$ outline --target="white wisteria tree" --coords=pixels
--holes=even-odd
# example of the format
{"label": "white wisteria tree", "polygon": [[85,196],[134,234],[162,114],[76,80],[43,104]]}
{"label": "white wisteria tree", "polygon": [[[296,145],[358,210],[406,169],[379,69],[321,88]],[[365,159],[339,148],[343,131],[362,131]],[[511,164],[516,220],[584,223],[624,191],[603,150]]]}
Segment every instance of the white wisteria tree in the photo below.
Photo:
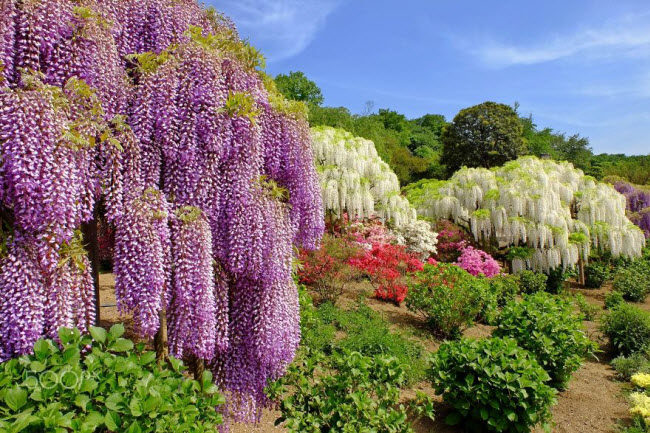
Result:
{"label": "white wisteria tree", "polygon": [[557,162],[530,157],[523,157],[491,170],[480,168],[463,168],[455,173],[449,181],[422,181],[408,189],[407,195],[421,215],[437,219],[449,219],[471,231],[477,242],[485,246],[511,247],[513,271],[528,268],[547,272],[558,267],[567,268],[586,261],[592,248],[610,252],[614,256],[639,257],[645,244],[644,234],[625,215],[626,199],[610,185],[598,182],[567,162]]}
{"label": "white wisteria tree", "polygon": [[407,199],[401,195],[398,178],[388,165],[379,156],[372,141],[354,136],[345,130],[328,127],[313,127],[312,132],[313,146],[317,167],[321,181],[324,206],[327,212],[340,218],[345,211],[351,219],[359,219],[377,217],[398,227],[402,225],[416,220],[416,212]]}

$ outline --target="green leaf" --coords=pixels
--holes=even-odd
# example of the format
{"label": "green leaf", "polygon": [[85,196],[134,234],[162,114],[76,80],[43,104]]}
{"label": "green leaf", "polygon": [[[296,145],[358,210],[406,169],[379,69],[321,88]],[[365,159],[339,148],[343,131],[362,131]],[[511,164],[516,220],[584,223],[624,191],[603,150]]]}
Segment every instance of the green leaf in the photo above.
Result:
{"label": "green leaf", "polygon": [[37,420],[37,417],[31,415],[31,410],[23,412],[19,415],[11,426],[11,433],[17,433],[27,428],[33,421]]}
{"label": "green leaf", "polygon": [[100,343],[105,343],[107,335],[107,334],[106,330],[100,327],[95,327],[93,326],[89,328],[89,331],[94,340]]}
{"label": "green leaf", "polygon": [[28,395],[27,391],[17,386],[16,386],[6,392],[4,398],[5,402],[9,408],[14,411],[18,411],[20,409],[26,404]]}
{"label": "green leaf", "polygon": [[35,373],[39,373],[45,370],[46,369],[46,365],[39,361],[32,361],[30,364],[30,370]]}
{"label": "green leaf", "polygon": [[117,339],[117,340],[108,347],[108,351],[115,352],[126,352],[132,350],[134,346],[133,342],[131,340],[120,338]]}
{"label": "green leaf", "polygon": [[108,429],[115,432],[119,431],[119,429],[121,425],[121,420],[118,414],[110,410],[108,410],[105,416],[104,421],[105,424]]}
{"label": "green leaf", "polygon": [[45,340],[41,339],[34,344],[34,355],[35,355],[37,359],[42,360],[46,358],[51,352],[51,347],[49,342]]}
{"label": "green leaf", "polygon": [[142,431],[137,421],[134,421],[127,430],[126,433],[142,433]]}
{"label": "green leaf", "polygon": [[140,359],[140,365],[147,365],[155,361],[156,357],[156,353],[151,351],[143,354]]}
{"label": "green leaf", "polygon": [[85,412],[87,409],[86,410],[87,404],[92,400],[85,394],[79,394],[75,397],[74,402],[74,404],[79,407]]}
{"label": "green leaf", "polygon": [[124,335],[125,331],[124,325],[120,323],[121,324],[116,324],[112,326],[109,332],[110,336],[115,339],[116,339]]}
{"label": "green leaf", "polygon": [[105,402],[105,405],[107,409],[117,412],[123,412],[122,407],[123,399],[121,395],[117,393],[114,393],[107,398]]}

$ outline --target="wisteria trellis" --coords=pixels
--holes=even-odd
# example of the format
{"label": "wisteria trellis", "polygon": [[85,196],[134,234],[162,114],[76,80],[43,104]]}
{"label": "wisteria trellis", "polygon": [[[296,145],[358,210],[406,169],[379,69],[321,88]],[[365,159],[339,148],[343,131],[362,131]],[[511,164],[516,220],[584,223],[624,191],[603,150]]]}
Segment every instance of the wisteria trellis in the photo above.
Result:
{"label": "wisteria trellis", "polygon": [[202,10],[194,0],[0,0],[0,197],[4,219],[12,224],[0,270],[0,360],[29,351],[37,337],[54,335],[59,326],[87,327],[94,319],[92,278],[77,228],[91,219],[97,203],[102,201],[108,221],[115,226],[115,256],[116,292],[120,311],[130,311],[142,336],[153,336],[158,328],[158,312],[165,306],[168,313],[171,352],[177,355],[194,355],[208,360],[218,382],[229,392],[233,418],[250,419],[258,415],[267,379],[277,377],[292,359],[299,340],[297,292],[291,276],[294,245],[316,248],[323,230],[323,211],[307,121],[299,106],[284,101],[260,71],[260,55],[238,37],[232,24],[216,12]]}

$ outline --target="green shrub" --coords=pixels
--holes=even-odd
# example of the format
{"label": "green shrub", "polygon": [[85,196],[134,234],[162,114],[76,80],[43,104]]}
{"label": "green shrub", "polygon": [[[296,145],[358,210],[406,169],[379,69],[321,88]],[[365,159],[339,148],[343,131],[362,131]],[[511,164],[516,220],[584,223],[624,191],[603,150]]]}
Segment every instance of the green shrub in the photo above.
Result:
{"label": "green shrub", "polygon": [[[142,344],[136,346],[129,340],[121,338],[124,332],[123,325],[114,325],[109,332],[101,328],[91,328],[91,336],[81,336],[78,330],[62,329],[59,333],[61,345],[49,340],[40,340],[35,343],[33,355],[27,355],[6,362],[0,366],[0,431],[7,432],[123,432],[127,433],[168,431],[181,432],[209,432],[222,422],[222,416],[214,409],[225,401],[212,381],[212,374],[206,370],[201,381],[188,380],[182,373],[182,363],[174,358],[169,359],[171,368],[157,366],[155,353],[145,351]],[[87,349],[92,343],[92,351]]]}
{"label": "green shrub", "polygon": [[526,296],[522,302],[510,302],[502,311],[497,329],[492,333],[496,337],[510,337],[515,339],[521,347],[529,351],[549,374],[555,386],[561,389],[566,385],[572,373],[580,367],[584,356],[591,354],[597,349],[597,345],[586,336],[581,318],[573,313],[573,306],[571,302],[544,292],[540,292],[533,295]]}
{"label": "green shrub", "polygon": [[634,353],[627,357],[623,356],[620,356],[611,361],[611,365],[616,370],[618,377],[624,380],[629,381],[634,374],[639,373],[650,373],[650,361],[646,353]]}
{"label": "green shrub", "polygon": [[485,302],[484,297],[489,290],[487,279],[473,276],[463,269],[457,266],[449,264],[440,264],[438,265],[425,265],[424,270],[416,274],[414,279],[409,286],[409,292],[406,299],[406,305],[408,309],[423,316],[431,330],[438,335],[445,338],[455,338],[459,337],[463,329],[472,324],[484,307]]}
{"label": "green shrub", "polygon": [[621,354],[626,355],[647,350],[650,344],[650,314],[630,304],[623,303],[602,317],[601,331],[609,337],[612,344],[616,351]]}
{"label": "green shrub", "polygon": [[546,288],[545,290],[549,293],[554,294],[559,294],[563,292],[564,288],[564,283],[570,276],[574,275],[574,271],[566,271],[561,267],[557,267],[557,268],[550,270],[547,275]]}
{"label": "green shrub", "polygon": [[330,353],[335,338],[336,328],[331,324],[324,321],[319,313],[319,309],[315,308],[312,300],[304,286],[300,285],[299,290],[300,313],[301,345],[315,351],[320,351],[326,353]]}
{"label": "green shrub", "polygon": [[326,303],[318,308],[318,315],[320,319],[321,326],[332,327],[345,333],[344,337],[333,343],[333,347],[349,351],[354,351],[370,357],[382,356],[395,357],[404,369],[407,383],[413,383],[419,381],[425,376],[426,364],[423,347],[400,333],[391,331],[388,322],[372,309],[363,303],[359,303],[353,310],[344,310]]}
{"label": "green shrub", "polygon": [[579,310],[582,315],[584,320],[592,321],[596,319],[599,311],[602,309],[597,305],[589,303],[585,297],[581,294],[576,294],[573,299],[576,306]]}
{"label": "green shrub", "polygon": [[622,294],[620,292],[616,291],[612,291],[607,294],[605,298],[604,303],[606,309],[612,309],[624,303],[625,301]]}
{"label": "green shrub", "polygon": [[518,275],[512,275],[502,274],[494,277],[489,280],[490,288],[491,292],[496,295],[498,306],[502,307],[515,298],[520,292],[520,279]]}
{"label": "green shrub", "polygon": [[[291,365],[287,374],[283,378],[267,387],[267,393],[272,401],[280,402],[281,417],[277,420],[276,424],[284,423],[288,431],[302,433],[345,432],[411,433],[412,429],[407,419],[407,410],[403,405],[399,405],[400,389],[405,380],[405,373],[400,363],[394,358],[380,357],[368,357],[356,352],[338,351],[327,357],[321,354],[314,357],[300,358]],[[431,405],[428,415],[433,417]]]}
{"label": "green shrub", "polygon": [[526,294],[530,294],[546,290],[546,285],[548,278],[545,274],[528,270],[524,270],[517,273],[520,281],[521,292]]}
{"label": "green shrub", "polygon": [[477,430],[480,425],[483,431],[508,432],[528,432],[537,424],[547,424],[551,418],[550,407],[556,403],[555,390],[546,384],[551,379],[547,373],[527,351],[519,347],[514,339],[489,338],[478,340],[466,339],[456,342],[449,342],[442,345],[432,358],[432,380],[436,393],[442,395],[445,402],[451,406],[453,410],[445,421],[452,425],[462,423]]}
{"label": "green shrub", "polygon": [[626,268],[619,268],[615,274],[613,286],[614,290],[620,292],[626,300],[634,302],[643,302],[650,293],[650,265],[642,259],[634,262]]}
{"label": "green shrub", "polygon": [[591,262],[589,265],[585,266],[585,283],[586,287],[591,288],[600,288],[604,283],[604,282],[610,278],[610,272],[609,265],[604,263],[596,262]]}

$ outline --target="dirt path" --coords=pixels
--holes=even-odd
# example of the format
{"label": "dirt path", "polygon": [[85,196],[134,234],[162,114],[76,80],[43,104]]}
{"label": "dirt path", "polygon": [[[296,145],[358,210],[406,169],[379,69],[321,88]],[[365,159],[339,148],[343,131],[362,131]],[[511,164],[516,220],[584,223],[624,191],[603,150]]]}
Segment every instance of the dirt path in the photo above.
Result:
{"label": "dirt path", "polygon": [[[594,359],[587,360],[581,368],[574,375],[567,390],[558,395],[558,404],[552,409],[554,425],[552,431],[558,433],[615,433],[617,423],[629,423],[628,406],[622,394],[622,384],[615,379],[614,371],[609,365],[611,358],[607,353],[601,353],[598,360]],[[434,352],[439,348],[440,342],[432,338],[420,318],[405,308],[371,298],[366,301],[369,306],[383,315],[390,323],[393,330],[406,331],[421,343],[427,351]],[[100,279],[100,290],[102,326],[110,327],[114,323],[125,322],[130,330],[130,318],[121,318],[115,309],[114,280],[112,274],[101,274]],[[416,433],[461,433],[460,429],[446,426],[443,421],[448,411],[439,397],[435,397],[438,404],[436,410],[437,418],[435,422],[425,421],[415,424],[414,429]],[[287,432],[285,428],[273,426],[279,414],[276,410],[266,410],[259,425],[234,425],[231,431],[235,433],[272,433]],[[359,296],[371,293],[370,288],[364,283],[354,283],[344,295],[340,302],[343,307],[350,307],[355,304]],[[611,290],[611,283],[598,290],[581,289],[573,287],[569,291],[583,294],[589,302],[603,307],[605,295]],[[493,328],[489,326],[479,324],[464,331],[464,335],[469,337],[484,338],[489,336]],[[420,383],[404,392],[403,398],[407,399],[415,395],[415,391],[420,390],[434,397],[432,387],[427,383]],[[594,322],[585,322],[588,332],[593,339],[605,343]],[[650,300],[638,306],[650,312]],[[534,433],[541,433],[542,429],[537,429]]]}

